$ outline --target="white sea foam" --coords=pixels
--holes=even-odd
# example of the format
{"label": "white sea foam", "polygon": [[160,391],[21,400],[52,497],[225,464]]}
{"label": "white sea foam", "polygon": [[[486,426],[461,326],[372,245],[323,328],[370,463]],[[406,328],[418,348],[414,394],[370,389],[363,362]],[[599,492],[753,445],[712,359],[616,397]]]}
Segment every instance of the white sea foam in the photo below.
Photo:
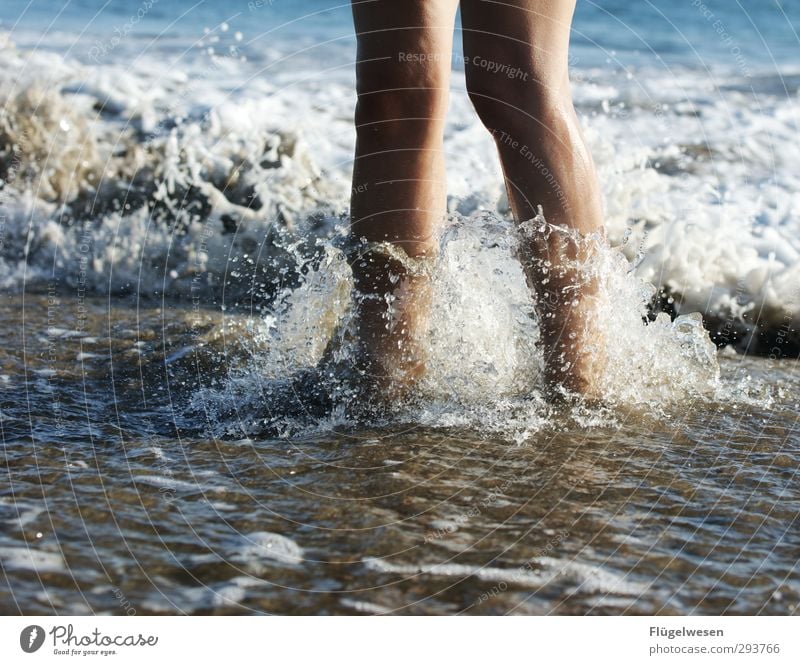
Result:
{"label": "white sea foam", "polygon": [[191,481],[182,480],[171,476],[155,475],[137,475],[135,478],[136,483],[149,485],[160,489],[183,492],[201,492],[205,493],[210,492],[218,493],[225,492],[226,488],[220,485],[206,485]]}
{"label": "white sea foam", "polygon": [[237,540],[237,544],[231,555],[231,560],[246,564],[250,567],[260,567],[260,562],[267,560],[277,561],[285,564],[294,565],[300,564],[304,559],[304,550],[293,540],[280,534],[268,532],[255,532],[240,536]]}
{"label": "white sea foam", "polygon": [[39,516],[47,510],[46,506],[19,500],[13,503],[4,496],[0,500],[0,508],[4,513],[14,516],[4,520],[5,523],[19,529],[23,529],[28,525],[36,521]]}
{"label": "white sea foam", "polygon": [[[191,608],[212,608],[241,607],[246,598],[249,589],[269,586],[269,582],[252,577],[238,576],[226,581],[207,585],[202,585],[186,588],[176,588],[169,602],[163,601],[163,594],[155,594],[141,603],[142,608],[148,611],[165,613],[174,612],[176,608],[180,609]],[[155,577],[161,588],[169,587],[170,581]]]}
{"label": "white sea foam", "polygon": [[392,613],[393,609],[379,604],[343,597],[340,602],[343,606],[363,614],[379,615],[390,614]]}
{"label": "white sea foam", "polygon": [[30,547],[0,547],[0,561],[6,570],[31,570],[38,573],[47,572],[61,572],[67,569],[64,560],[60,553],[47,551]]}
{"label": "white sea foam", "polygon": [[572,585],[570,593],[638,595],[647,590],[645,586],[598,567],[572,561],[541,557],[517,568],[503,569],[495,567],[445,563],[426,565],[415,565],[397,564],[374,558],[369,558],[364,561],[364,566],[373,571],[410,577],[423,576],[438,576],[455,577],[461,579],[472,577],[488,582],[509,584],[536,589],[542,588],[556,581],[567,582]]}

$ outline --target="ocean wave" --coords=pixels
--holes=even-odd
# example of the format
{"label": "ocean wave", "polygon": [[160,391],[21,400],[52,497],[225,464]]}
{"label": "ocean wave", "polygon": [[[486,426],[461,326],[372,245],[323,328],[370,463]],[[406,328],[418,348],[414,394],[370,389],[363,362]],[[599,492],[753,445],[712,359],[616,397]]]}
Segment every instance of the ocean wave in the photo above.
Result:
{"label": "ocean wave", "polygon": [[[7,39],[0,53],[0,217],[0,280],[6,289],[49,287],[190,301],[205,306],[268,305],[289,285],[299,285],[310,257],[346,227],[353,132],[351,119],[354,96],[349,75],[325,76],[317,72],[269,75],[238,59],[208,55],[165,70],[154,56],[88,65],[53,52],[17,50]],[[676,316],[700,311],[717,344],[734,343],[753,352],[782,356],[797,349],[800,317],[800,189],[795,141],[798,104],[796,85],[778,86],[775,73],[764,77],[763,86],[745,86],[730,77],[718,85],[701,71],[682,70],[673,76],[643,71],[624,78],[583,69],[576,77],[575,94],[604,188],[608,237],[635,266],[636,276],[656,287],[650,309]],[[480,211],[494,216],[495,227],[507,221],[499,167],[490,138],[476,121],[456,72],[447,131],[451,222]]]}

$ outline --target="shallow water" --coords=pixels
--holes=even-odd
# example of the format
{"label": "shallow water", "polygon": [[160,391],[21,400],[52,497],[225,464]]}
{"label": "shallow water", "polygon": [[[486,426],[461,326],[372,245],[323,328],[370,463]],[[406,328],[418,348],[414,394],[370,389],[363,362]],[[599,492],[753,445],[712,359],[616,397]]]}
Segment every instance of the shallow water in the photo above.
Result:
{"label": "shallow water", "polygon": [[667,409],[607,407],[602,414],[565,409],[544,413],[541,426],[521,444],[475,427],[432,427],[397,422],[381,428],[341,428],[294,439],[219,440],[180,429],[190,395],[225,374],[226,356],[205,333],[221,323],[222,315],[177,305],[130,304],[120,301],[30,294],[5,297],[0,310],[3,438],[0,555],[6,588],[0,610],[31,613],[525,613],[797,613],[800,600],[800,535],[798,363],[720,354],[722,380],[729,387],[725,400],[687,399]]}

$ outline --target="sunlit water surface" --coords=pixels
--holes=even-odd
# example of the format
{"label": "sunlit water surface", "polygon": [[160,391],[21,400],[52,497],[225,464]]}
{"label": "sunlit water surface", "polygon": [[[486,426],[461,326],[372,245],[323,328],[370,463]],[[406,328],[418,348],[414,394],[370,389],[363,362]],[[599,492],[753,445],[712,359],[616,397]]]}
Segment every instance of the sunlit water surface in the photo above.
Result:
{"label": "sunlit water surface", "polygon": [[225,372],[226,341],[211,349],[197,342],[198,332],[219,326],[221,315],[174,307],[39,295],[5,297],[0,313],[2,456],[0,494],[1,611],[18,613],[408,613],[413,614],[502,613],[797,613],[800,600],[798,364],[721,355],[722,376],[758,394],[736,403],[692,400],[666,409],[611,409],[599,413],[550,410],[543,426],[520,443],[470,427],[426,427],[400,421],[382,428],[345,428],[300,438],[215,439],[184,428],[186,404],[194,390]]}

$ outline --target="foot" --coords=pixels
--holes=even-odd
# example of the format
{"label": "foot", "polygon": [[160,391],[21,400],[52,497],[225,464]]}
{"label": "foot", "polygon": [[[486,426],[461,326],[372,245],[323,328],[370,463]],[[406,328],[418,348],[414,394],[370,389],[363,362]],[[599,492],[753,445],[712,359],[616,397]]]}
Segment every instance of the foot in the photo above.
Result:
{"label": "foot", "polygon": [[425,354],[421,339],[426,326],[430,302],[430,275],[431,259],[427,257],[409,257],[399,246],[388,243],[370,243],[360,247],[351,263],[356,287],[355,301],[358,368],[367,383],[388,402],[405,398],[425,373]]}
{"label": "foot", "polygon": [[544,355],[544,377],[546,390],[552,396],[575,394],[595,398],[600,397],[600,384],[606,363],[605,340],[599,329],[601,298],[598,280],[596,256],[601,239],[551,225],[540,215],[533,220],[522,225],[525,255],[523,263],[528,281],[536,296],[536,306]]}

